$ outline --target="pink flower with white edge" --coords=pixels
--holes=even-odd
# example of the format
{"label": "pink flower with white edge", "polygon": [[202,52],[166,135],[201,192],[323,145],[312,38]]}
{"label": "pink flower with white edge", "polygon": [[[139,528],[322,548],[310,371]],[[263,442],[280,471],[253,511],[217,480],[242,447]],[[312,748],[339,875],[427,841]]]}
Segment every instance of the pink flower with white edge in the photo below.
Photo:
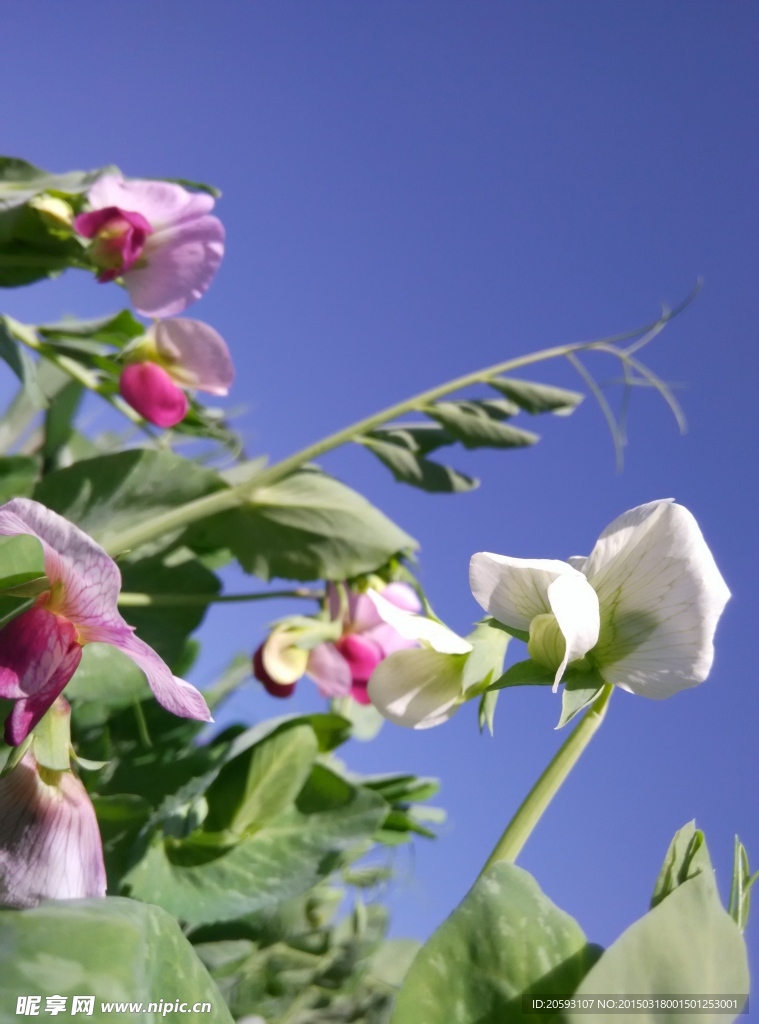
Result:
{"label": "pink flower with white edge", "polygon": [[17,747],[34,728],[71,679],[81,659],[83,645],[93,642],[111,644],[127,654],[144,673],[157,701],[170,712],[180,716],[206,721],[212,720],[203,696],[190,684],[174,676],[156,652],[139,638],[118,612],[117,601],[122,579],[114,561],[85,533],[59,515],[30,499],[16,498],[0,507],[0,536],[32,535],[41,541],[50,589],[36,599],[34,605],[0,630],[0,696],[16,702],[5,724],[5,743]]}
{"label": "pink flower with white edge", "polygon": [[188,409],[188,401],[183,389],[199,390],[218,396],[226,396],[234,378],[234,368],[228,348],[222,337],[210,325],[191,319],[167,319],[154,324],[126,354],[128,362],[121,374],[119,388],[122,398],[148,421],[162,428],[172,427],[184,418]]}
{"label": "pink flower with white edge", "polygon": [[345,600],[341,602],[340,589],[330,582],[327,587],[328,608],[332,622],[340,622],[341,634],[338,639],[321,643],[310,650],[297,646],[299,628],[286,626],[274,630],[254,655],[254,674],[273,696],[290,696],[296,683],[305,673],[313,679],[322,695],[335,698],[349,696],[361,704],[369,704],[368,682],[380,662],[396,651],[416,647],[429,633],[446,628],[419,614],[422,605],[412,587],[401,582],[386,585],[381,592],[371,589],[363,593],[349,591]]}
{"label": "pink flower with white edge", "polygon": [[101,838],[93,805],[81,781],[69,771],[53,771],[38,765],[31,752],[27,752],[19,763],[0,783],[0,906],[22,909],[34,907],[43,900],[105,897],[106,879]]}
{"label": "pink flower with white edge", "polygon": [[99,271],[98,278],[102,283],[121,277],[135,308],[145,316],[160,317],[176,315],[202,296],[210,285],[223,257],[225,232],[222,223],[210,213],[215,201],[209,194],[189,192],[178,184],[147,180],[125,180],[120,175],[108,174],[98,179],[89,191],[87,197],[91,210],[75,217],[74,228],[82,236],[93,240],[88,253]]}

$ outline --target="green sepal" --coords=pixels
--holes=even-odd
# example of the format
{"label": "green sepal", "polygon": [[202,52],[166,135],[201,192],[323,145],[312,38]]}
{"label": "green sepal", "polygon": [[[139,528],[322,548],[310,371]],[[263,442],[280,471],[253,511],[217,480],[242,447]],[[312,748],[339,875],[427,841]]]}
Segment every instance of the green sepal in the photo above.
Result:
{"label": "green sepal", "polygon": [[555,672],[530,659],[526,659],[511,666],[497,679],[490,685],[489,690],[498,690],[506,687],[528,685],[554,685]]}
{"label": "green sepal", "polygon": [[70,771],[70,760],[71,742],[70,723],[71,711],[67,701],[60,698],[55,701],[35,728],[33,735],[33,745],[34,757],[39,765],[54,771]]}
{"label": "green sepal", "polygon": [[594,703],[606,684],[603,678],[594,670],[587,672],[574,671],[570,669],[565,673],[562,697],[562,710],[557,729],[562,728],[580,712]]}

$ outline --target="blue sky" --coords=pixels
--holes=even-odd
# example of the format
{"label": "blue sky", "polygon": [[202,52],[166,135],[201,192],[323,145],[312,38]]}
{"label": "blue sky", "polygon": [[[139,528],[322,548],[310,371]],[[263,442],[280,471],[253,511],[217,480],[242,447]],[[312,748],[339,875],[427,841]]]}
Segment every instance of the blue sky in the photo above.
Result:
{"label": "blue sky", "polygon": [[[227,337],[239,370],[231,404],[242,405],[250,454],[284,455],[375,409],[460,373],[547,345],[601,336],[654,319],[662,302],[676,303],[702,274],[704,291],[647,353],[652,367],[678,384],[690,427],[683,438],[655,394],[635,393],[625,469],[617,475],[609,436],[598,408],[589,400],[571,419],[533,422],[545,439],[530,451],[457,453],[456,466],[484,479],[475,494],[437,498],[392,484],[385,470],[358,448],[329,456],[324,465],[358,488],[422,541],[422,578],[439,613],[462,633],[480,613],[467,587],[467,561],[475,550],[558,558],[588,551],[601,528],[628,507],[672,495],[695,512],[734,596],[718,630],[715,669],[706,684],[660,704],[618,693],[603,729],[530,841],[520,860],[554,900],[578,918],[592,940],[607,943],[643,911],[672,832],[694,816],[705,831],[726,897],[733,835],[738,832],[759,865],[757,798],[756,563],[757,247],[757,7],[746,0],[631,0],[560,2],[276,0],[221,5],[194,0],[109,4],[72,0],[64,18],[44,0],[9,0],[1,10],[2,150],[58,171],[117,163],[130,176],[181,176],[214,182],[225,192],[217,210],[229,230],[226,260],[209,295],[191,310]],[[494,739],[478,736],[473,706],[426,735],[387,726],[375,742],[345,751],[351,766],[364,771],[409,770],[440,776],[449,820],[441,839],[399,857],[400,880],[392,897],[395,934],[426,936],[464,894],[509,817],[557,745],[558,698],[538,689],[502,697]],[[118,289],[74,276],[2,296],[4,311],[34,322],[69,312],[92,316],[123,304]],[[233,652],[255,648],[268,621],[288,608],[274,601],[267,607],[238,606],[209,614],[195,682],[205,683]],[[251,685],[235,708],[252,721],[283,708]],[[574,386],[571,367],[546,363],[539,379]],[[304,682],[295,706],[316,706],[315,692]],[[759,911],[748,931],[759,964]],[[616,367],[597,364],[600,378],[616,377]]]}

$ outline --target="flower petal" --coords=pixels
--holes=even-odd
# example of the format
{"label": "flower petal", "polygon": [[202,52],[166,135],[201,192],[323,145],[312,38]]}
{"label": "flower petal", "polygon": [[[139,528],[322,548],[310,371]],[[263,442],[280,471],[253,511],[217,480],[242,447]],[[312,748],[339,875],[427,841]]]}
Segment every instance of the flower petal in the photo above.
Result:
{"label": "flower petal", "polygon": [[597,644],[600,626],[599,601],[595,592],[582,574],[576,575],[567,574],[559,576],[548,586],[547,595],[551,610],[565,639],[566,649],[563,659],[556,673],[554,685],[555,692],[568,663],[581,658]]}
{"label": "flower petal", "polygon": [[463,669],[466,659],[461,655],[447,654],[425,648],[396,652],[381,662],[375,670],[368,684],[368,693],[372,703],[384,717],[396,724],[417,729],[429,728],[443,723],[453,714],[462,700],[463,688]]}
{"label": "flower petal", "polygon": [[418,614],[422,612],[422,604],[414,588],[409,584],[399,581],[388,584],[381,592],[382,596],[400,609],[410,612]]}
{"label": "flower petal", "polygon": [[190,319],[169,319],[161,321],[151,329],[159,355],[164,359],[166,368],[174,380],[183,387],[194,388],[216,395],[227,395],[234,378],[234,368],[228,348],[222,337],[210,326],[202,322]]}
{"label": "flower petal", "polygon": [[88,202],[93,209],[112,206],[139,213],[147,219],[156,230],[188,220],[197,219],[210,211],[215,203],[214,198],[206,193],[193,193],[174,183],[141,179],[125,180],[121,176],[111,174],[100,177],[88,192]]}
{"label": "flower petal", "polygon": [[127,654],[144,673],[158,703],[168,711],[180,717],[192,718],[201,721],[213,721],[206,703],[201,693],[189,683],[173,675],[167,665],[151,647],[134,635],[129,626],[122,621],[122,625],[93,629],[89,638],[93,642],[109,643]]}
{"label": "flower petal", "polygon": [[144,315],[158,318],[176,315],[202,296],[211,284],[224,254],[224,227],[214,216],[204,216],[157,232],[147,240],[142,256],[145,265],[134,268],[124,275],[124,281],[135,309]]}
{"label": "flower petal", "polygon": [[382,594],[370,589],[366,594],[374,605],[382,620],[394,628],[405,639],[423,642],[439,652],[449,654],[463,654],[472,651],[472,645],[440,622],[402,610],[385,598]]}
{"label": "flower petal", "polygon": [[329,697],[347,696],[351,690],[352,680],[350,667],[345,659],[333,643],[323,643],[309,651],[307,674],[313,679],[322,695]]}
{"label": "flower petal", "polygon": [[624,514],[603,531],[587,562],[586,575],[599,596],[601,611],[601,631],[595,657],[603,676],[610,682],[641,695],[660,699],[705,680],[713,660],[713,638],[717,623],[730,594],[692,514],[683,507],[667,500],[648,503]]}
{"label": "flower petal", "polygon": [[470,564],[470,584],[474,597],[483,608],[498,621],[515,629],[528,630],[533,617],[551,611],[548,595],[548,587],[561,576],[581,575],[565,562],[558,560],[517,558],[485,552],[473,554]]}
{"label": "flower petal", "polygon": [[106,896],[106,881],[102,845],[94,809],[81,781],[68,771],[63,772],[56,783],[51,784],[40,779],[33,756],[29,752],[9,775],[0,781],[0,905],[21,909],[35,906],[45,899],[68,899]]}
{"label": "flower petal", "polygon": [[384,658],[384,653],[377,643],[365,634],[347,634],[339,639],[335,644],[337,650],[347,662],[351,675],[351,681],[352,685],[367,683],[377,665]]}
{"label": "flower petal", "polygon": [[285,629],[274,629],[262,646],[261,653],[261,661],[265,674],[276,684],[290,686],[299,680],[305,673],[308,659],[308,652],[294,645],[293,641],[295,637],[292,631]]}
{"label": "flower petal", "polygon": [[28,533],[39,538],[44,548],[46,573],[51,584],[62,583],[65,591],[65,604],[56,610],[78,626],[111,621],[114,616],[121,621],[116,605],[121,585],[121,576],[117,565],[95,541],[66,519],[37,502],[23,498],[16,498],[0,507],[0,535],[9,536]]}

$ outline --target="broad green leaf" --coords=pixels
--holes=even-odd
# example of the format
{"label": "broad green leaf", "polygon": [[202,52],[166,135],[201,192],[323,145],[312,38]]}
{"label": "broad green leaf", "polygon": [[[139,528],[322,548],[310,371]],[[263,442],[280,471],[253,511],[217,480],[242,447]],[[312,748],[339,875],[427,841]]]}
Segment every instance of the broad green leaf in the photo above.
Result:
{"label": "broad green leaf", "polygon": [[318,744],[315,734],[307,723],[275,734],[225,765],[205,794],[210,810],[203,827],[206,832],[220,832],[238,835],[249,834],[288,808],[303,788],[318,753]]}
{"label": "broad green leaf", "polygon": [[37,367],[28,350],[19,343],[11,328],[8,317],[0,316],[0,358],[5,361],[21,383],[31,403],[38,409],[44,409],[47,405],[47,400],[40,388],[37,379]]}
{"label": "broad green leaf", "polygon": [[98,318],[85,320],[69,317],[57,322],[42,324],[37,326],[37,333],[49,342],[69,340],[99,342],[109,345],[122,347],[133,339],[145,334],[146,326],[136,319],[129,308],[117,313]]}
{"label": "broad green leaf", "polygon": [[[712,871],[703,871],[678,886],[653,909],[627,929],[613,945],[609,947],[579,985],[575,996],[633,994],[639,997],[677,995],[726,995],[747,996],[749,989],[749,974],[746,948],[738,927],[721,906]],[[649,1009],[636,1012],[636,1021],[642,1024],[664,1024],[672,1019],[671,1013]],[[735,1019],[735,1015],[723,1011],[692,1014],[693,1019],[705,1023]],[[576,1024],[591,1024],[598,1021],[598,1014],[571,1014]]]}
{"label": "broad green leaf", "polygon": [[123,591],[141,593],[156,596],[156,603],[143,606],[123,606],[119,609],[128,622],[136,628],[138,636],[152,646],[175,671],[183,654],[187,638],[201,623],[206,613],[207,604],[163,604],[160,597],[189,595],[210,600],[219,592],[221,585],[216,575],[195,559],[190,558],[175,564],[166,564],[167,559],[158,556],[135,561],[126,561],[121,564]]}
{"label": "broad green leaf", "polygon": [[574,717],[593,703],[601,692],[605,683],[597,671],[584,672],[568,670],[565,675],[562,697],[562,709],[560,719],[556,728],[561,728],[571,721]]}
{"label": "broad green leaf", "polygon": [[526,659],[511,666],[489,686],[491,690],[497,690],[508,687],[526,685],[554,685],[555,672],[530,659]]}
{"label": "broad green leaf", "polygon": [[99,643],[91,643],[83,646],[82,659],[73,677],[66,687],[65,694],[67,699],[83,703],[90,702],[108,708],[126,707],[149,697],[151,693],[144,674],[129,657],[111,645]]}
{"label": "broad green leaf", "polygon": [[31,497],[39,471],[39,465],[37,460],[30,456],[12,456],[0,457],[0,504],[4,504],[15,497]]}
{"label": "broad green leaf", "polygon": [[703,832],[697,828],[694,820],[679,829],[671,842],[661,870],[656,882],[651,901],[651,908],[655,907],[673,892],[679,885],[703,872],[709,873],[713,871]]}
{"label": "broad green leaf", "polygon": [[388,811],[386,802],[366,789],[354,788],[324,767],[316,766],[311,776],[319,774],[318,782],[307,784],[296,806],[292,807],[228,850],[205,849],[189,840],[179,841],[154,836],[143,858],[124,877],[123,882],[130,894],[141,900],[160,904],[180,919],[195,924],[228,919],[273,906],[277,902],[305,891],[331,871],[348,849],[371,838]]}
{"label": "broad green leaf", "polygon": [[443,425],[446,431],[468,448],[490,447],[503,448],[525,447],[534,444],[540,439],[537,434],[501,422],[501,417],[496,415],[484,403],[466,402],[440,402],[424,410],[428,415]]}
{"label": "broad green leaf", "polygon": [[44,553],[41,542],[28,533],[15,536],[0,536],[0,592],[8,592],[31,587],[29,594],[21,594],[18,596],[31,596],[50,588],[45,573]]}
{"label": "broad green leaf", "polygon": [[[110,539],[138,520],[147,519],[225,486],[216,473],[171,453],[142,450],[130,450],[81,461],[48,475],[35,489],[33,498],[74,522],[102,544],[107,545]],[[172,540],[172,536],[163,536],[157,544],[163,548]]]}
{"label": "broad green leaf", "polygon": [[187,542],[193,546],[213,550],[228,546],[245,570],[266,579],[278,576],[296,580],[343,579],[374,570],[399,552],[414,550],[418,543],[359,494],[340,482],[315,469],[303,469],[278,483],[255,491],[246,505],[212,517],[192,530]]}
{"label": "broad green leaf", "polygon": [[362,437],[357,441],[375,454],[383,464],[389,468],[398,482],[406,483],[432,493],[460,493],[472,490],[479,486],[479,481],[460,473],[453,468],[425,458],[408,449],[406,446],[370,437]]}
{"label": "broad green leaf", "polygon": [[51,401],[45,413],[44,427],[45,433],[43,449],[46,470],[54,467],[61,451],[69,442],[73,433],[74,421],[84,394],[84,388],[78,381],[72,380]]}
{"label": "broad green leaf", "polygon": [[[16,1022],[17,997],[24,995],[41,996],[40,1017],[44,1016],[47,997],[55,994],[66,998],[65,1020],[70,1018],[75,996],[95,996],[95,1008],[92,1020],[106,1020],[116,1016],[118,1011],[102,1009],[102,1003],[142,1003],[145,1010],[118,1012],[118,1019],[131,1024],[155,1024],[159,1021],[186,1021],[197,1018],[187,1011],[197,1003],[210,1003],[211,1010],[196,1017],[212,1024],[233,1024],[219,991],[175,920],[159,908],[120,898],[49,902],[28,911],[0,911],[0,930],[4,936],[0,953],[0,1024]],[[165,1005],[179,1000],[180,1012],[161,1013]],[[148,1009],[149,1004],[162,1002],[161,1011]]]}
{"label": "broad green leaf", "polygon": [[[459,906],[437,930],[416,957],[401,988],[392,1018],[392,1024],[494,1024],[522,1021],[522,994],[531,991],[561,995],[572,992],[596,956],[576,922],[547,899],[530,874],[510,863],[497,862],[480,877]],[[535,1014],[531,1019],[540,1020],[552,1015]]]}
{"label": "broad green leaf", "polygon": [[528,413],[537,414],[552,412],[558,415],[568,415],[583,401],[584,395],[578,392],[540,383],[503,377],[497,377],[487,381],[489,385],[511,400]]}

